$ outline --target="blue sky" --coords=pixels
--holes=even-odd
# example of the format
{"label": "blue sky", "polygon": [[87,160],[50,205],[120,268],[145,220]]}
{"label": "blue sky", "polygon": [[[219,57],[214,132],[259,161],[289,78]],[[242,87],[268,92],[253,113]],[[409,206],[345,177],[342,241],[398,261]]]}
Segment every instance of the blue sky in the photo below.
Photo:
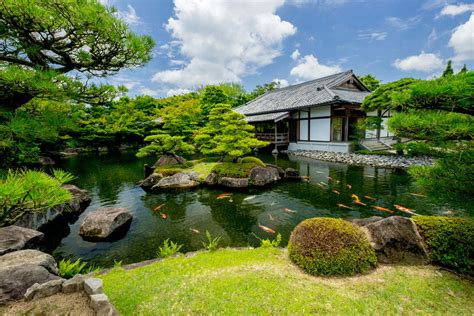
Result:
{"label": "blue sky", "polygon": [[309,80],[352,68],[357,75],[372,73],[384,82],[392,81],[403,77],[430,78],[441,73],[448,59],[452,59],[456,70],[466,63],[469,69],[474,68],[474,2],[457,2],[446,0],[284,0],[179,0],[172,1],[158,0],[101,0],[104,4],[117,7],[119,17],[126,21],[135,32],[151,35],[156,42],[152,61],[142,68],[123,71],[106,80],[110,83],[128,86],[130,95],[145,94],[160,97],[192,91],[202,85],[223,82],[239,82],[249,91],[257,85],[277,80],[283,86]]}

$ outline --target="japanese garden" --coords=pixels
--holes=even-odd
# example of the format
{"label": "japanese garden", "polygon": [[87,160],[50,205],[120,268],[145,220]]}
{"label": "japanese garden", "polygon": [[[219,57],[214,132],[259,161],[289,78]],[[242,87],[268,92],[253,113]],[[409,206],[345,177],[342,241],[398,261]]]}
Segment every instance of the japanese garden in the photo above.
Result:
{"label": "japanese garden", "polygon": [[[474,12],[467,23],[456,27],[449,43],[457,56],[423,53],[384,66],[361,55],[363,66],[344,61],[323,65],[312,55],[300,56],[300,42],[288,59],[298,64],[290,71],[294,81],[266,78],[269,65],[278,64],[284,69],[283,40],[302,31],[278,16],[308,8],[319,13],[316,3],[268,0],[247,4],[248,12],[227,1],[177,1],[148,4],[164,10],[145,23],[129,2],[89,0],[0,0],[0,314],[7,315],[316,314],[474,314],[474,91]],[[424,70],[428,67],[417,57],[429,55],[437,70],[430,75],[385,75],[388,68]],[[439,10],[433,23],[474,11],[466,3],[424,10]],[[240,49],[215,25],[229,25],[229,35],[239,27],[248,39]],[[149,81],[156,90],[145,87],[141,77],[165,59],[172,68],[158,71]],[[356,41],[374,45],[388,36],[384,32],[369,36],[358,33]],[[414,32],[409,23],[389,17],[386,23],[397,26],[400,32]],[[459,48],[459,38],[467,30],[471,48]],[[341,11],[346,2],[329,4],[322,1],[318,5]],[[239,52],[225,60],[218,55],[234,49]],[[443,37],[435,32],[427,47]],[[187,82],[180,87],[176,82],[181,76]],[[167,9],[173,17],[160,16]],[[208,38],[197,33],[201,26]],[[265,61],[255,61],[267,53]]]}

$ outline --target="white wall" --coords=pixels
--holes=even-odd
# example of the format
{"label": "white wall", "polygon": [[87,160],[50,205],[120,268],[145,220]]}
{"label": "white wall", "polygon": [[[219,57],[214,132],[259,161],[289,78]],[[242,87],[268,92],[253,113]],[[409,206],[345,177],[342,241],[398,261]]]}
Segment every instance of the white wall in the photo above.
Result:
{"label": "white wall", "polygon": [[300,140],[308,140],[308,121],[306,120],[300,120]]}
{"label": "white wall", "polygon": [[319,107],[313,107],[310,109],[311,117],[319,117],[330,116],[331,114],[331,107],[329,106],[321,106]]}
{"label": "white wall", "polygon": [[310,129],[310,140],[315,141],[330,141],[330,119],[328,118],[326,119],[313,119],[311,120]]}

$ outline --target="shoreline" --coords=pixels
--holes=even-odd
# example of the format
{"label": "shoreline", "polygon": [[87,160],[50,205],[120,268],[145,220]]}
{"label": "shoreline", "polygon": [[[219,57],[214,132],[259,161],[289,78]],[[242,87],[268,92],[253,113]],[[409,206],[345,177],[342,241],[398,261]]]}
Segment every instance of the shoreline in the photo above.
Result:
{"label": "shoreline", "polygon": [[435,159],[431,157],[407,157],[399,156],[371,155],[367,155],[351,153],[342,153],[319,151],[302,150],[292,151],[287,150],[280,152],[292,156],[303,157],[312,159],[337,163],[342,163],[352,165],[368,166],[386,168],[400,168],[405,169],[414,166],[434,166]]}

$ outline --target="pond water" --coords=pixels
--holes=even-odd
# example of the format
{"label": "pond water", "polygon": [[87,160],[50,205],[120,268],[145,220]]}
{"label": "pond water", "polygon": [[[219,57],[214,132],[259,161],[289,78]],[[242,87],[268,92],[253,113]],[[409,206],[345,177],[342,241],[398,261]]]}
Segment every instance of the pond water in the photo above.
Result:
{"label": "pond water", "polygon": [[[362,166],[350,166],[281,155],[276,158],[271,155],[259,157],[266,162],[277,164],[283,168],[291,167],[310,177],[309,182],[292,182],[280,183],[268,188],[243,192],[232,192],[232,199],[215,199],[224,190],[203,188],[185,191],[174,191],[158,194],[145,193],[136,183],[143,177],[143,163],[154,163],[153,159],[138,159],[132,154],[115,154],[100,155],[82,155],[65,160],[58,166],[78,176],[72,183],[89,191],[92,197],[91,205],[75,221],[53,228],[49,235],[53,237],[50,250],[56,258],[79,258],[103,267],[111,266],[115,260],[130,263],[155,258],[158,247],[168,238],[183,245],[182,252],[192,251],[202,248],[206,230],[214,236],[222,236],[221,246],[259,246],[259,238],[275,238],[272,234],[259,229],[259,224],[269,227],[282,235],[282,245],[286,245],[292,229],[304,219],[314,217],[356,218],[376,215],[389,216],[386,212],[376,210],[371,206],[376,205],[394,210],[394,203],[413,209],[419,214],[450,214],[461,216],[472,212],[429,197],[412,194],[422,193],[412,184],[405,170],[377,168]],[[127,235],[123,239],[113,242],[85,242],[79,235],[80,224],[87,213],[102,207],[126,207],[134,217]],[[154,207],[164,203],[163,211],[168,216],[164,220],[160,214],[152,211]],[[356,194],[367,206],[353,204],[351,194]],[[352,209],[337,207],[340,202]],[[410,216],[397,211],[395,215]],[[371,200],[363,196],[370,196],[376,200]]]}

